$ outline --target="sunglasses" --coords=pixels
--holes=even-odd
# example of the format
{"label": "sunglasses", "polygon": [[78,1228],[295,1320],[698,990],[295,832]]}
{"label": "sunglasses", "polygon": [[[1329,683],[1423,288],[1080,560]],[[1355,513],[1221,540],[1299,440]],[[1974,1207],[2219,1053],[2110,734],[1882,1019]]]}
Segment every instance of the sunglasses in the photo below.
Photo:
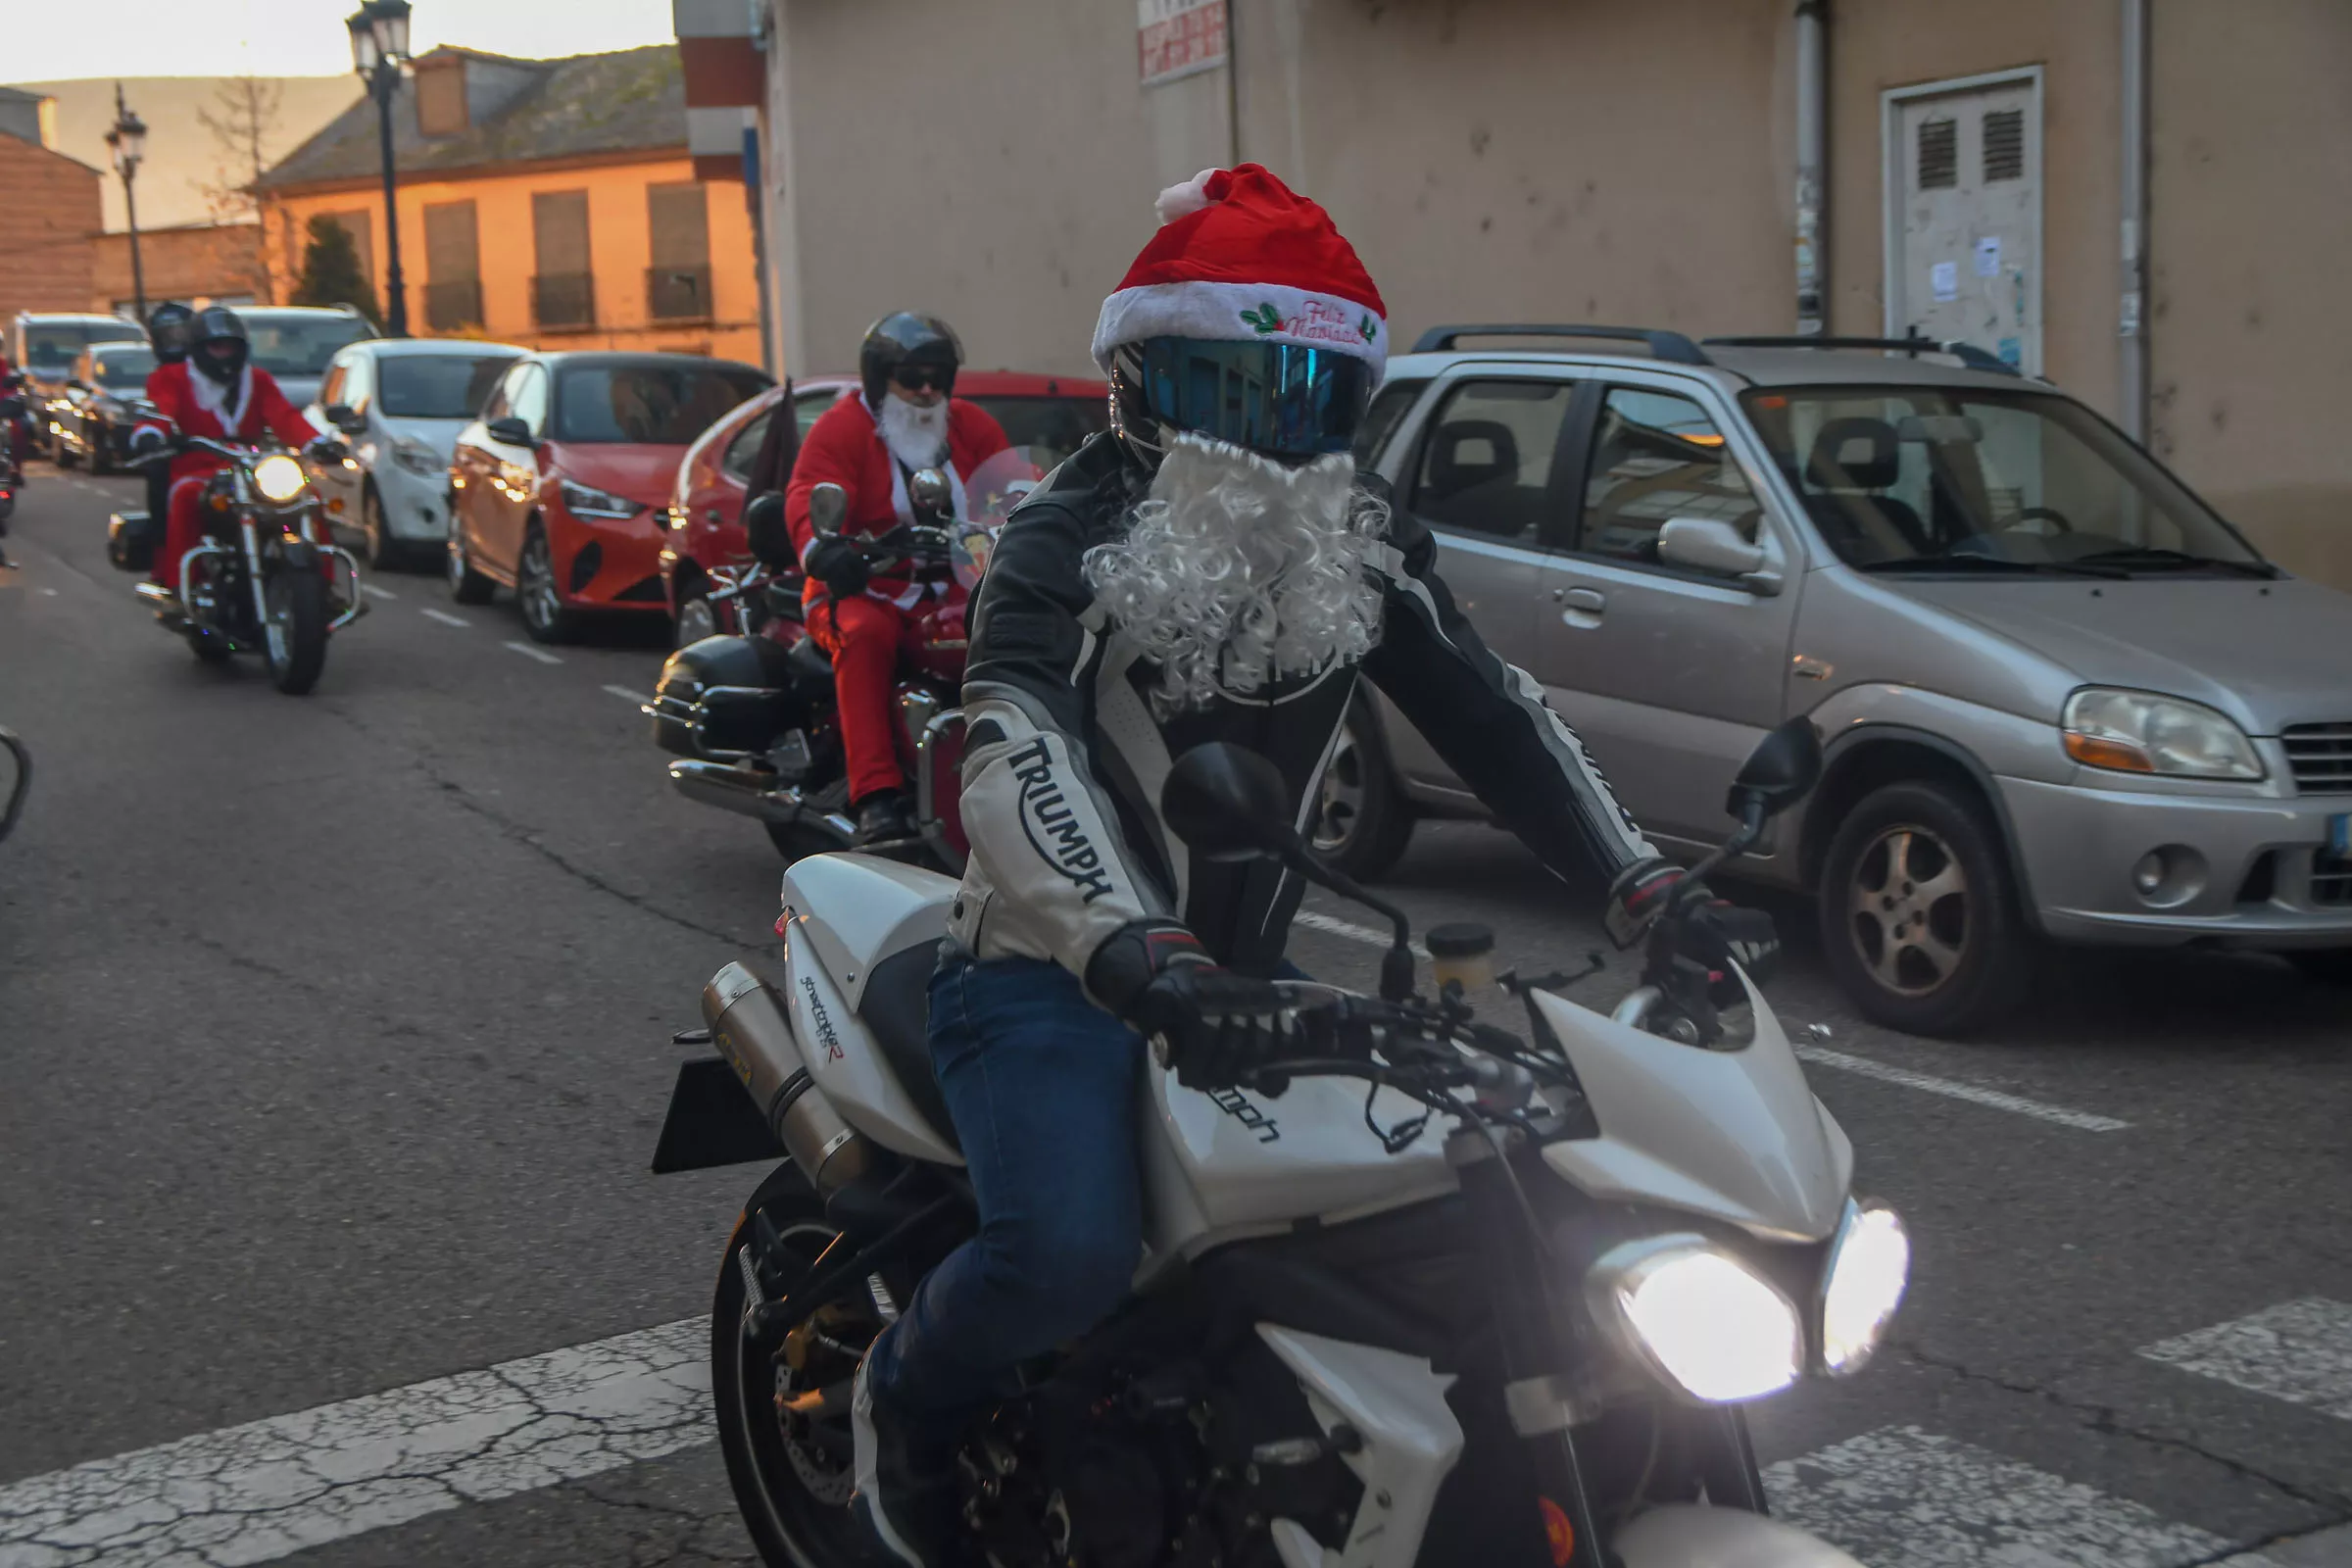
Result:
{"label": "sunglasses", "polygon": [[912,365],[901,367],[894,371],[892,378],[897,386],[909,391],[929,389],[944,392],[952,390],[956,374],[953,368]]}

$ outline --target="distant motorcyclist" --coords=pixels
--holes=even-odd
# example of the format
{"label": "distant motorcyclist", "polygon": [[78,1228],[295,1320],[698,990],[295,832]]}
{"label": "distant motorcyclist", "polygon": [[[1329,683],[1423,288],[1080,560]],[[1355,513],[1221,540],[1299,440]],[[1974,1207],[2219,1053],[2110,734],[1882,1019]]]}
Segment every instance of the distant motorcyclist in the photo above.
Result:
{"label": "distant motorcyclist", "polygon": [[[1209,741],[1236,741],[1272,760],[1301,815],[1348,712],[1359,671],[1374,681],[1485,803],[1551,867],[1607,879],[1611,935],[1629,945],[1652,926],[1684,879],[1647,842],[1534,680],[1488,651],[1436,573],[1437,541],[1356,467],[1349,449],[1385,363],[1386,310],[1372,280],[1327,215],[1258,166],[1245,164],[1163,193],[1160,228],[1102,309],[1094,350],[1112,386],[1113,429],[1089,441],[1017,510],[997,540],[971,617],[960,812],[972,851],[929,995],[930,1054],[980,1206],[980,1233],[932,1271],[860,1367],[851,1401],[859,1508],[894,1557],[937,1568],[955,1532],[956,1455],[967,1419],[1004,1392],[1016,1364],[1087,1332],[1123,1300],[1141,1252],[1138,1103],[1146,1036],[1162,1038],[1180,1081],[1199,1089],[1252,1084],[1257,1066],[1300,1052],[1284,995],[1274,986],[1302,885],[1268,866],[1195,857],[1161,818],[1157,785],[1175,756]],[[1729,984],[1732,963],[1767,960],[1775,941],[1763,916],[1712,904],[1688,922],[1687,955]]]}
{"label": "distant motorcyclist", "polygon": [[[904,840],[913,835],[890,713],[892,678],[913,609],[931,589],[899,574],[875,578],[853,537],[878,535],[914,520],[906,480],[925,466],[945,470],[961,514],[963,481],[981,463],[1009,446],[1004,431],[986,412],[952,395],[963,352],[953,330],[939,318],[901,311],[880,318],[867,332],[860,350],[861,396],[842,399],[817,419],[801,446],[786,492],[788,523],[809,578],[808,598],[809,631],[833,660],[840,728],[848,761],[850,796],[858,820],[855,842],[861,846]],[[849,501],[840,538],[818,539],[810,522],[809,496],[818,483],[842,485]],[[790,419],[790,408],[779,404],[778,419]]]}
{"label": "distant motorcyclist", "polygon": [[[267,433],[327,461],[338,459],[346,452],[339,440],[320,432],[283,394],[270,372],[250,363],[250,342],[243,321],[227,307],[211,306],[196,314],[189,324],[187,357],[180,363],[157,367],[146,386],[155,411],[135,428],[132,445],[133,457],[151,457],[166,448],[172,426],[183,435],[251,444]],[[153,581],[177,589],[181,560],[201,539],[199,504],[204,481],[225,465],[220,457],[203,451],[184,451],[171,461],[164,542],[154,561]]]}
{"label": "distant motorcyclist", "polygon": [[[151,404],[155,401],[157,378],[167,367],[182,364],[188,355],[195,313],[179,302],[165,302],[149,315],[147,325],[150,342],[157,364],[146,379],[144,395]],[[148,514],[156,526],[168,518],[170,479],[165,464],[153,462],[144,467]]]}

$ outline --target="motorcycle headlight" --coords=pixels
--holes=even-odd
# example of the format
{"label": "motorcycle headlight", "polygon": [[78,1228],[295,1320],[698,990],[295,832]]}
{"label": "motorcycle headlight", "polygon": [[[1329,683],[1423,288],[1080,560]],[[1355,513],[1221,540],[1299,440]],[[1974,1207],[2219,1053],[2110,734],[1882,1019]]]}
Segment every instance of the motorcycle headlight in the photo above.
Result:
{"label": "motorcycle headlight", "polygon": [[1596,1308],[1607,1314],[1654,1369],[1693,1398],[1710,1403],[1740,1402],[1764,1396],[1793,1384],[1804,1369],[1805,1338],[1797,1310],[1779,1289],[1735,1257],[1695,1236],[1666,1238],[1622,1248],[1595,1263],[1589,1287]]}
{"label": "motorcycle headlight", "polygon": [[302,494],[307,484],[307,476],[300,462],[290,455],[279,453],[263,458],[253,466],[252,476],[256,491],[267,500],[276,505],[291,502]]}
{"label": "motorcycle headlight", "polygon": [[1904,1224],[1893,1209],[1876,1203],[1849,1209],[1832,1250],[1823,1293],[1823,1361],[1830,1374],[1842,1376],[1859,1370],[1879,1348],[1906,1291],[1911,1250]]}
{"label": "motorcycle headlight", "polygon": [[631,517],[647,509],[639,503],[617,495],[566,479],[561,482],[561,490],[565,506],[574,515],[617,520]]}
{"label": "motorcycle headlight", "polygon": [[449,466],[448,461],[427,445],[413,437],[403,437],[392,445],[391,454],[394,462],[402,468],[421,476],[432,477],[445,474]]}
{"label": "motorcycle headlight", "polygon": [[2210,708],[2180,699],[2126,689],[2090,687],[2077,691],[2068,701],[2061,720],[2068,757],[2085,765],[2120,771],[2185,777],[2261,780],[2266,770],[2244,732],[2227,716]]}

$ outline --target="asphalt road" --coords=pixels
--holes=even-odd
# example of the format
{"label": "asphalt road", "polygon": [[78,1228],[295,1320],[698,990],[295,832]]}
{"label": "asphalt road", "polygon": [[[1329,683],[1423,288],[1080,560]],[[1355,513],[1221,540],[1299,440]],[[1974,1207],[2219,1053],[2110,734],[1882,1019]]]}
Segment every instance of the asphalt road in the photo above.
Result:
{"label": "asphalt road", "polygon": [[[309,699],[274,694],[255,662],[208,669],[157,629],[102,556],[104,514],[137,487],[35,468],[0,569],[0,713],[38,757],[25,824],[0,851],[0,1568],[104,1563],[692,1565],[751,1560],[695,1396],[695,1325],[751,1169],[654,1179],[645,1169],[701,981],[726,958],[771,951],[778,863],[757,827],[671,797],[631,694],[651,689],[659,637],[537,651],[507,604],[461,610],[432,576],[387,576]],[[1810,1074],[1858,1149],[1858,1185],[1905,1211],[1917,1245],[1916,1284],[1893,1348],[1852,1382],[1802,1387],[1755,1414],[1777,1504],[1885,1568],[2161,1568],[2352,1564],[2352,1003],[2263,959],[2066,956],[1998,1040],[1957,1046],[1893,1036],[1854,1022],[1800,938],[1775,1004],[1835,1033]],[[1422,922],[1475,917],[1497,929],[1503,960],[1537,968],[1594,947],[1591,890],[1561,889],[1494,832],[1427,828],[1390,885]],[[1343,927],[1369,917],[1319,899],[1293,951],[1312,972],[1370,985],[1376,951]],[[1623,966],[1589,987],[1612,1001]]]}

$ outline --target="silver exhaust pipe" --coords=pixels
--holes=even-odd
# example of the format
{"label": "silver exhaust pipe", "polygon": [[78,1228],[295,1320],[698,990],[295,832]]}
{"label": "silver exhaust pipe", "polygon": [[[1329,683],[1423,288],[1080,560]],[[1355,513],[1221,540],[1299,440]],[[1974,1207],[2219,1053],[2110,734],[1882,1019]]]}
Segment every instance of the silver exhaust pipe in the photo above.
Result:
{"label": "silver exhaust pipe", "polygon": [[701,1006],[711,1037],[798,1168],[821,1197],[831,1194],[868,1169],[872,1151],[864,1138],[846,1124],[809,1075],[782,997],[740,962],[730,962],[712,976],[703,992]]}
{"label": "silver exhaust pipe", "polygon": [[134,586],[134,593],[140,601],[160,610],[167,609],[177,611],[180,607],[179,596],[174,590],[151,581],[141,581]]}
{"label": "silver exhaust pipe", "polygon": [[830,832],[846,847],[855,831],[855,822],[840,812],[825,812],[808,804],[798,786],[772,784],[772,776],[737,765],[679,759],[667,764],[672,787],[686,799],[770,823],[814,825]]}

